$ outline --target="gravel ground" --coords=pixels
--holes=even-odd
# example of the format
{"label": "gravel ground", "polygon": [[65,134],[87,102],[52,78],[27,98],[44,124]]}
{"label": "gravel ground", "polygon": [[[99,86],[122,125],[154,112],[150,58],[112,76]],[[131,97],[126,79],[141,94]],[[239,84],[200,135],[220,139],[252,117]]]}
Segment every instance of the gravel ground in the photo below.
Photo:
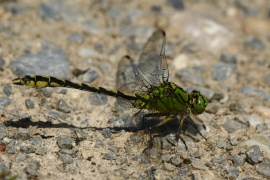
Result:
{"label": "gravel ground", "polygon": [[[232,179],[245,180],[270,178],[270,141],[269,137],[270,115],[270,71],[269,67],[270,27],[270,0],[253,1],[249,0],[208,0],[192,1],[184,0],[132,1],[34,0],[2,0],[0,8],[0,70],[2,91],[0,93],[0,170],[10,172],[6,177],[18,174],[18,179],[190,179],[194,180],[207,179]],[[146,142],[149,136],[140,131],[133,132],[125,128],[136,110],[124,110],[116,106],[114,98],[66,88],[47,88],[38,90],[12,85],[11,80],[19,76],[28,74],[49,75],[98,86],[114,89],[117,65],[123,55],[127,54],[138,60],[143,45],[156,28],[162,28],[167,34],[166,51],[170,73],[170,80],[188,91],[195,89],[200,90],[210,101],[205,113],[193,118],[200,128],[201,133],[206,137],[207,142],[187,124],[185,133],[181,135],[188,147],[188,151],[181,141],[175,142],[175,121],[156,130],[159,136],[154,136],[151,149]]]}

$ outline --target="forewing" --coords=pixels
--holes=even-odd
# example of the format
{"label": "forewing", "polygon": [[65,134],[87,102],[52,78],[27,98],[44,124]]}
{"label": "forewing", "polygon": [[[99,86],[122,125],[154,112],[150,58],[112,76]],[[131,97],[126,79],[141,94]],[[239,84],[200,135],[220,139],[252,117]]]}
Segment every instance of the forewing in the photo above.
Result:
{"label": "forewing", "polygon": [[138,71],[142,76],[145,79],[153,86],[159,86],[162,81],[168,81],[169,74],[166,57],[165,56],[165,50],[166,36],[164,31],[160,30],[156,30],[145,45],[144,47],[138,63]]}

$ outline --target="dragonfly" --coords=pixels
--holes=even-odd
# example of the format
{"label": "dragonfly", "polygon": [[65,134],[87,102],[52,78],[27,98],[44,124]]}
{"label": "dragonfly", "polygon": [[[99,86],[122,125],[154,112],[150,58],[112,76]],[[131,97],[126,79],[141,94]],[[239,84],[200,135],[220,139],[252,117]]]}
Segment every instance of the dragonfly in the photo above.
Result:
{"label": "dragonfly", "polygon": [[144,46],[141,54],[137,63],[137,65],[130,56],[125,56],[119,61],[116,77],[117,90],[112,90],[101,87],[92,86],[85,84],[48,76],[30,75],[22,76],[12,80],[13,84],[18,85],[24,85],[33,88],[56,87],[63,87],[79,89],[80,90],[103,94],[117,98],[117,103],[121,106],[128,108],[135,108],[139,111],[132,117],[132,126],[137,127],[142,126],[147,119],[154,120],[152,119],[158,120],[153,127],[157,127],[165,124],[173,120],[179,115],[181,116],[179,123],[178,133],[180,134],[185,118],[187,118],[191,124],[203,138],[196,125],[190,117],[191,114],[196,115],[203,113],[208,105],[208,99],[199,92],[200,91],[194,90],[188,94],[184,89],[172,82],[169,82],[169,71],[165,53],[166,35],[163,30],[158,29],[153,33]]}

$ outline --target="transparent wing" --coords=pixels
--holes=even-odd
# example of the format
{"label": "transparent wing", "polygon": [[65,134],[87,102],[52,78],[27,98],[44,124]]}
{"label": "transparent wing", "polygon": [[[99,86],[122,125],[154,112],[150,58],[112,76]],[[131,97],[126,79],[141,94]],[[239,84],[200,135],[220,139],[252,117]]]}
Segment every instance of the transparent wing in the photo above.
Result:
{"label": "transparent wing", "polygon": [[144,79],[153,86],[159,86],[161,82],[166,81],[168,81],[169,75],[169,74],[166,57],[165,56],[165,51],[166,35],[164,31],[160,30],[156,30],[145,45],[143,49],[142,53],[139,59],[138,66],[138,72],[142,77]]}
{"label": "transparent wing", "polygon": [[[147,91],[150,86],[144,78],[138,73],[136,65],[134,63],[133,59],[132,59],[128,56],[124,56],[120,61],[118,65],[117,73],[116,78],[116,86],[119,91],[132,93],[137,94],[143,94],[147,92]],[[121,106],[127,108],[135,107],[134,106],[134,101],[127,100],[120,97],[119,96],[116,103]]]}

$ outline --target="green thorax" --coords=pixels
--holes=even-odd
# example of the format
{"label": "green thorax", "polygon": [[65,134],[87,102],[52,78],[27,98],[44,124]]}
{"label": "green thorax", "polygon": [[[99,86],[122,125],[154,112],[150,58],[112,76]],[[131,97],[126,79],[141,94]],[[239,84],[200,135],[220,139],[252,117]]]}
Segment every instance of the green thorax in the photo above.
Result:
{"label": "green thorax", "polygon": [[180,87],[173,83],[169,82],[167,82],[160,84],[162,85],[158,87],[154,87],[148,90],[148,93],[144,94],[137,94],[138,98],[135,103],[135,106],[140,109],[144,109],[153,110],[163,113],[170,113],[174,112],[177,113],[186,111],[188,107],[188,103],[189,97],[187,93]]}

